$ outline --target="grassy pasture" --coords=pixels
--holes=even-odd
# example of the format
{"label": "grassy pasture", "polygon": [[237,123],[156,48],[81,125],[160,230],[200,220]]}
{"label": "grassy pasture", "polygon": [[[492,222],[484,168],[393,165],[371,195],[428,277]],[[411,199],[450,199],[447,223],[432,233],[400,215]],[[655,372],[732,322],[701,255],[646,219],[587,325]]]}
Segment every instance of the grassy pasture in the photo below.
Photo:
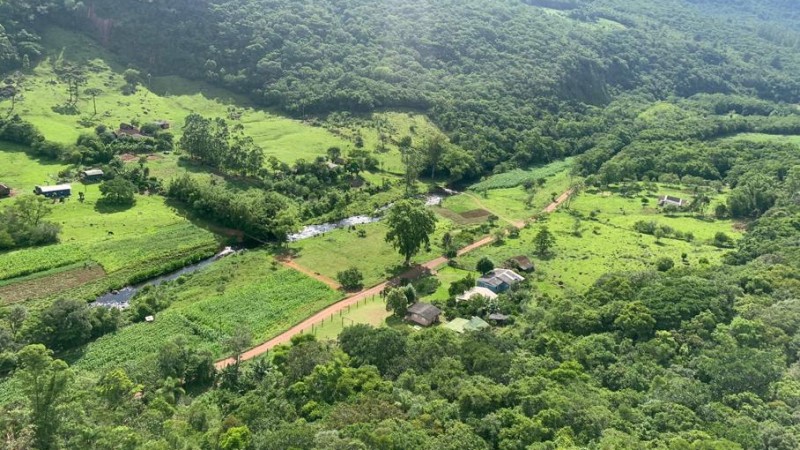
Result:
{"label": "grassy pasture", "polygon": [[[194,112],[207,116],[228,118],[230,107],[241,116],[240,120],[230,122],[243,124],[246,132],[265,150],[265,154],[290,163],[301,158],[311,160],[324,153],[330,146],[338,146],[344,149],[351,148],[353,144],[319,127],[311,126],[301,121],[287,118],[253,106],[242,97],[225,90],[177,77],[144,78],[136,93],[128,96],[122,94],[124,68],[113,57],[89,38],[52,26],[44,35],[44,46],[50,50],[49,58],[33,69],[23,82],[23,97],[17,104],[15,112],[36,125],[48,139],[72,145],[81,133],[92,132],[93,126],[86,127],[79,123],[83,120],[92,125],[103,124],[116,128],[121,122],[167,120],[173,125],[172,130],[179,138],[184,117]],[[96,98],[97,116],[90,96],[83,94],[78,103],[80,115],[63,115],[54,111],[52,107],[65,103],[68,97],[65,84],[58,80],[52,67],[61,61],[74,62],[86,68],[87,82],[82,91],[88,88],[99,88],[104,92]],[[0,110],[10,108],[10,101],[0,102]]]}
{"label": "grassy pasture", "polygon": [[573,162],[573,158],[566,158],[566,159],[549,164],[525,170],[518,169],[488,177],[487,179],[470,187],[471,191],[478,191],[495,189],[512,188],[520,186],[527,182],[534,182],[538,179],[546,179],[570,170]]}
{"label": "grassy pasture", "polygon": [[[705,221],[689,216],[667,217],[649,209],[643,209],[638,198],[631,199],[613,195],[583,193],[571,202],[570,209],[586,214],[580,222],[581,237],[573,234],[577,219],[563,209],[522,230],[519,239],[507,239],[505,243],[485,247],[458,259],[465,269],[472,269],[480,258],[487,256],[498,265],[515,255],[529,255],[538,269],[532,277],[543,292],[558,292],[560,286],[581,291],[607,272],[653,270],[657,259],[665,256],[673,259],[677,267],[682,264],[682,254],[687,254],[687,263],[691,265],[701,264],[700,259],[706,259],[711,264],[717,264],[726,251],[708,244],[717,231],[726,231],[735,238],[732,221]],[[664,237],[659,243],[654,236],[644,235],[633,230],[633,223],[639,220],[653,220],[684,232],[692,231],[697,239],[693,243]],[[556,244],[553,257],[548,259],[535,257],[533,239],[537,232],[545,225],[555,234]],[[440,291],[446,292],[450,279],[444,279]],[[589,219],[587,214],[592,211],[598,211],[596,220]]]}
{"label": "grassy pasture", "polygon": [[563,170],[548,178],[543,186],[537,188],[530,208],[525,205],[526,200],[530,194],[521,187],[492,189],[477,193],[470,193],[471,197],[464,194],[446,199],[442,207],[455,212],[464,212],[460,210],[475,205],[491,212],[504,220],[511,221],[518,221],[525,220],[537,214],[553,200],[552,194],[560,195],[568,189],[574,180],[570,176],[568,170]]}
{"label": "grassy pasture", "polygon": [[335,340],[344,328],[356,324],[367,324],[378,327],[386,324],[386,319],[391,316],[391,312],[387,311],[383,298],[379,296],[375,296],[364,301],[345,310],[341,314],[337,314],[314,327],[313,333],[319,340]]}
{"label": "grassy pasture", "polygon": [[[98,184],[87,185],[72,183],[74,196],[64,203],[54,203],[52,214],[46,219],[62,226],[59,244],[44,247],[24,249],[0,254],[0,280],[6,280],[5,296],[19,301],[21,292],[28,298],[58,293],[50,289],[32,290],[25,283],[19,286],[20,291],[14,291],[10,279],[43,272],[93,260],[109,275],[123,274],[109,285],[102,284],[94,277],[85,278],[83,273],[76,273],[77,278],[95,283],[97,287],[84,294],[89,296],[133,279],[169,266],[177,261],[211,254],[220,244],[213,234],[194,225],[167,204],[164,198],[156,196],[137,196],[136,205],[128,209],[110,210],[99,207],[97,202],[101,197]],[[52,181],[55,174],[66,166],[39,161],[31,157],[16,146],[0,143],[0,180],[10,185],[23,196],[33,192],[34,185]],[[77,288],[73,283],[58,282],[65,274],[54,274],[52,279],[40,278],[41,285],[69,288]],[[77,192],[85,192],[86,202],[80,203],[77,199]],[[0,202],[0,208],[14,200],[5,199]]]}
{"label": "grassy pasture", "polygon": [[[337,273],[350,267],[356,267],[363,273],[365,286],[371,286],[385,280],[402,269],[403,258],[385,240],[387,229],[385,224],[379,222],[357,227],[367,232],[367,236],[363,238],[358,237],[355,231],[337,230],[320,236],[290,244],[290,248],[296,255],[296,263],[336,280]],[[446,220],[439,220],[435,234],[431,238],[431,251],[419,253],[413,261],[423,262],[440,256],[442,252],[440,246],[442,235],[452,227],[452,223]]]}

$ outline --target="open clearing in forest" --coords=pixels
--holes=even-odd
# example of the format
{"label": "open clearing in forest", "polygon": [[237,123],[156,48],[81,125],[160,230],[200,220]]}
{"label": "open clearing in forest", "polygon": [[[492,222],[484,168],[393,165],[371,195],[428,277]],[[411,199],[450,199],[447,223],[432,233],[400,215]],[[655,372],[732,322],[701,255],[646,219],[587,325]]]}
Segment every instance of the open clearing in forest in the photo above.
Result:
{"label": "open clearing in forest", "polygon": [[[498,266],[514,256],[528,255],[536,266],[536,272],[530,275],[541,291],[555,293],[564,288],[581,291],[607,272],[654,270],[656,261],[663,257],[671,258],[676,266],[716,264],[728,250],[715,247],[711,243],[716,232],[723,232],[736,239],[735,223],[729,220],[699,219],[688,213],[667,216],[652,207],[643,208],[640,197],[628,198],[609,193],[583,193],[575,197],[558,211],[523,229],[518,239],[508,239],[502,244],[495,244],[459,258],[461,266],[476,275],[475,266],[482,257],[488,257]],[[663,237],[658,243],[654,236],[642,234],[634,230],[633,225],[639,221],[652,221],[684,233],[691,232],[695,238],[693,242]],[[552,258],[535,257],[534,237],[543,226],[547,226],[557,239]],[[442,285],[432,298],[446,299],[448,284],[465,276],[468,272],[448,269],[442,273]],[[659,193],[678,193],[682,190],[663,186]],[[724,200],[725,196],[721,194],[713,197],[711,206]],[[657,198],[654,194],[649,204],[655,206]],[[575,234],[575,229],[580,230],[580,237]],[[583,218],[577,219],[574,212]],[[684,192],[684,198],[691,198]],[[686,253],[686,261],[681,260]]]}
{"label": "open clearing in forest", "polygon": [[[81,133],[94,133],[94,126],[102,124],[112,127],[135,121],[143,123],[158,120],[169,120],[177,143],[185,117],[193,112],[209,117],[224,117],[231,126],[241,124],[246,134],[263,148],[267,157],[273,156],[282,161],[292,163],[299,159],[312,160],[321,155],[325,155],[328,148],[336,146],[346,151],[356,147],[347,134],[337,135],[321,127],[256,107],[243,96],[204,83],[173,76],[147,78],[145,73],[137,92],[131,95],[122,95],[124,66],[120,65],[111,54],[89,38],[52,26],[44,35],[44,47],[51,50],[46,59],[24,77],[22,97],[16,104],[14,112],[35,125],[48,139],[72,145]],[[97,115],[90,96],[82,94],[78,102],[79,115],[66,115],[55,112],[52,107],[64,104],[68,98],[66,84],[58,80],[53,69],[53,62],[69,61],[86,68],[87,82],[81,89],[98,88],[103,92],[96,97]],[[398,171],[400,167],[399,151],[390,147],[388,152],[375,154],[387,170]],[[171,156],[153,167],[153,175],[168,177],[178,172],[175,157]],[[388,120],[393,129],[404,131],[404,114],[387,114]],[[368,133],[364,133],[370,150],[374,149],[377,137],[373,140]],[[11,101],[0,101],[0,110],[10,109]],[[427,124],[427,118],[419,116],[411,119]]]}
{"label": "open clearing in forest", "polygon": [[758,133],[740,133],[726,139],[729,140],[743,140],[760,143],[761,142],[772,142],[782,144],[790,144],[800,146],[800,135],[781,135]]}

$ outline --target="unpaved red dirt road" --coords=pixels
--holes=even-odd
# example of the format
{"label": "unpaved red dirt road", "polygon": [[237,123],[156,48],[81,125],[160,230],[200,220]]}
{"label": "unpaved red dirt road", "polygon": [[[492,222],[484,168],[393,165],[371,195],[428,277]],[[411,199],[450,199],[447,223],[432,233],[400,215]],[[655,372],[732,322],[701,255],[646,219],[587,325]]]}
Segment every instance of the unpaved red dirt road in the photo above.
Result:
{"label": "unpaved red dirt road", "polygon": [[[241,361],[252,359],[265,353],[275,347],[289,342],[293,336],[310,329],[314,325],[327,318],[363,300],[375,295],[379,295],[387,287],[388,281],[355,294],[341,301],[327,307],[273,338],[241,354]],[[290,261],[283,261],[284,265],[294,268],[333,287],[334,284],[338,289],[338,283]],[[458,251],[459,256],[463,255],[494,242],[494,237],[488,236]],[[573,190],[568,190],[545,208],[543,212],[552,213],[573,194]],[[440,257],[422,264],[422,265],[432,270],[446,264],[448,260],[444,257]],[[235,358],[226,358],[215,363],[216,369],[222,369],[235,363]],[[514,223],[519,228],[524,227],[524,222]]]}

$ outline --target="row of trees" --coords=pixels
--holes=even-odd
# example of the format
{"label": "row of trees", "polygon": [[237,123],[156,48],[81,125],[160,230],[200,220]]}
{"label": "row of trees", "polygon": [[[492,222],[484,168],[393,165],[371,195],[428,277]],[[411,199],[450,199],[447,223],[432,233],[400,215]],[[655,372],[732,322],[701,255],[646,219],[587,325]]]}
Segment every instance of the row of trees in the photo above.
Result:
{"label": "row of trees", "polygon": [[167,190],[167,196],[188,206],[201,217],[214,220],[219,223],[242,231],[250,238],[259,241],[272,241],[285,242],[289,234],[295,232],[299,225],[297,210],[289,199],[277,193],[258,190],[249,190],[245,192],[233,192],[213,182],[200,181],[187,174],[172,181]]}

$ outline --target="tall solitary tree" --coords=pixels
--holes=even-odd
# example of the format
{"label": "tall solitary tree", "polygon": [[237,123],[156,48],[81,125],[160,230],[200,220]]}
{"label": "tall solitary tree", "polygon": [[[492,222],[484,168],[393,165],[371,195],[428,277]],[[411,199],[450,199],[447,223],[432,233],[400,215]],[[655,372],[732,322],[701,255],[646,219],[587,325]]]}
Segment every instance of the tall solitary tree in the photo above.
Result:
{"label": "tall solitary tree", "polygon": [[426,209],[423,203],[417,200],[407,199],[396,202],[389,210],[386,222],[389,228],[385,239],[404,257],[406,266],[410,263],[412,257],[416,255],[422,247],[430,245],[430,235],[435,231],[436,223],[435,215],[430,210]]}
{"label": "tall solitary tree", "polygon": [[542,227],[535,237],[534,240],[535,251],[538,256],[544,257],[550,254],[555,243],[555,238],[546,226]]}
{"label": "tall solitary tree", "polygon": [[101,89],[95,88],[89,88],[84,91],[85,94],[91,96],[93,105],[93,113],[96,117],[97,114],[96,99],[97,96],[102,95],[103,91]]}

